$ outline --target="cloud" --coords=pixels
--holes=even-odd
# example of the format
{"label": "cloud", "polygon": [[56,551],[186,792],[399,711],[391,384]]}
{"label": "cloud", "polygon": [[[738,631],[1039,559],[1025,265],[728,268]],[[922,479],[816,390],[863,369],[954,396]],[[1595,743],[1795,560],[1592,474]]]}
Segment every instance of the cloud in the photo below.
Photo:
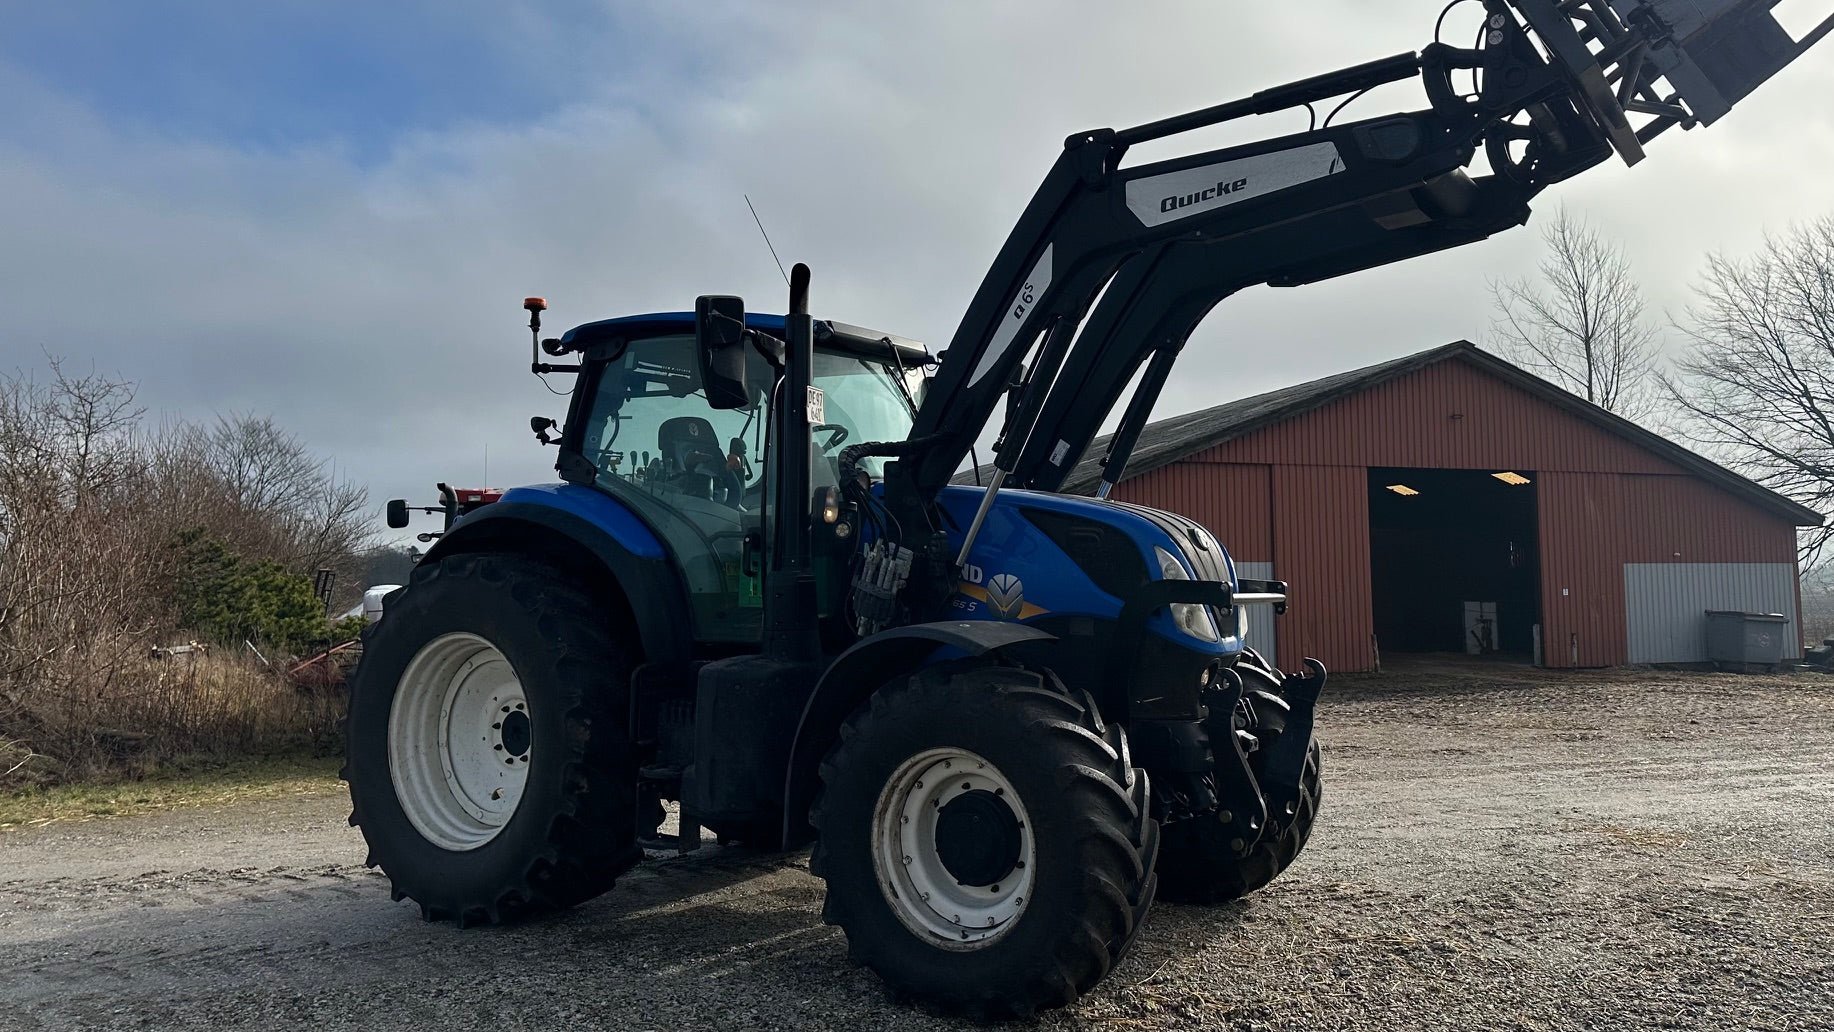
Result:
{"label": "cloud", "polygon": [[[1137,123],[1427,42],[1436,4],[1137,5],[1094,3],[875,7],[702,3],[689,18],[660,1],[619,7],[618,17],[527,16],[480,75],[557,66],[569,92],[544,86],[537,114],[408,119],[377,140],[334,132],[281,141],[151,123],[20,66],[0,66],[0,365],[33,365],[45,347],[139,379],[144,401],[165,413],[270,411],[383,497],[426,494],[433,480],[479,481],[486,447],[493,482],[544,480],[551,457],[526,436],[527,414],[562,414],[563,404],[525,373],[524,294],[549,296],[551,328],[629,312],[686,308],[698,292],[742,292],[760,309],[779,309],[784,288],[740,196],[749,191],[785,260],[811,264],[819,313],[945,344],[986,266],[1067,134],[1086,127]],[[1638,169],[1602,169],[1550,193],[1623,238],[1659,306],[1678,307],[1705,250],[1751,248],[1764,228],[1834,209],[1834,128],[1814,97],[1834,95],[1834,60],[1817,53],[1712,129],[1663,137]],[[1532,267],[1534,234],[1519,232],[1485,244],[1290,292],[1259,288],[1224,303],[1198,332],[1159,410],[1169,414],[1484,332],[1487,280]],[[1194,147],[1302,127],[1270,116],[1195,137]],[[1350,112],[1368,115],[1408,100],[1378,92]],[[497,14],[460,7],[451,16],[481,22]]]}

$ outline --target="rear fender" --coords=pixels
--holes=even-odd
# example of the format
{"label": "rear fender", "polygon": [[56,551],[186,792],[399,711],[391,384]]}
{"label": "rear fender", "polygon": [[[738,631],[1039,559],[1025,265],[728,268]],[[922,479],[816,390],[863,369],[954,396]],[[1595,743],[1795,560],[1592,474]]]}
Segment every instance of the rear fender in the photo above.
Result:
{"label": "rear fender", "polygon": [[634,625],[646,662],[688,661],[692,654],[692,636],[686,588],[662,540],[625,506],[593,489],[566,485],[544,485],[510,490],[498,502],[476,510],[453,525],[421,561],[430,563],[455,554],[490,552],[528,556],[585,579],[608,606],[603,619]]}
{"label": "rear fender", "polygon": [[997,621],[945,621],[896,627],[860,641],[837,658],[823,674],[802,712],[791,753],[784,794],[784,848],[794,848],[814,838],[807,816],[820,782],[819,764],[838,740],[840,724],[879,688],[926,665],[942,650],[968,657],[988,656],[1018,645],[1055,641],[1054,635],[1020,623]]}

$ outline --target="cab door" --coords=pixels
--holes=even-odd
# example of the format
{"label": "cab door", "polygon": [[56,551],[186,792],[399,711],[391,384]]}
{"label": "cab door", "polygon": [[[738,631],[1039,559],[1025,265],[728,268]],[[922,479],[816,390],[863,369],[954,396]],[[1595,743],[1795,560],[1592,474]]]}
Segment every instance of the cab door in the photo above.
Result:
{"label": "cab door", "polygon": [[[686,582],[696,642],[758,643],[762,638],[763,515],[768,498],[764,450],[769,398],[760,388],[746,408],[717,410],[709,406],[701,386],[692,334],[635,339],[587,365],[573,419],[584,419],[577,436],[569,426],[568,440],[594,468],[596,486],[632,509],[665,541]],[[772,371],[755,355],[750,382],[769,385]]]}

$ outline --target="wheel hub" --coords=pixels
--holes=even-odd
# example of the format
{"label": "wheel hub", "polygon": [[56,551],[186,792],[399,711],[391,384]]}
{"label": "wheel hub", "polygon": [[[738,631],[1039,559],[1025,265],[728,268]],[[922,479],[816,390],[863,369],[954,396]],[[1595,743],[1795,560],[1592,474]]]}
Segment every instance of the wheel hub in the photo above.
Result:
{"label": "wheel hub", "polygon": [[886,782],[873,816],[874,862],[886,900],[902,924],[937,945],[957,951],[984,948],[1016,925],[1031,897],[1036,865],[1036,847],[1023,803],[1011,781],[987,759],[963,749],[938,747],[908,758]]}
{"label": "wheel hub", "polygon": [[532,740],[532,726],[523,703],[518,703],[493,728],[498,731],[497,742],[505,756],[506,763],[513,763],[519,759],[526,762]]}
{"label": "wheel hub", "polygon": [[936,848],[943,867],[962,885],[980,887],[995,885],[1014,870],[1019,858],[1022,842],[1018,819],[1001,797],[983,789],[972,789],[956,797],[939,810],[936,828]]}

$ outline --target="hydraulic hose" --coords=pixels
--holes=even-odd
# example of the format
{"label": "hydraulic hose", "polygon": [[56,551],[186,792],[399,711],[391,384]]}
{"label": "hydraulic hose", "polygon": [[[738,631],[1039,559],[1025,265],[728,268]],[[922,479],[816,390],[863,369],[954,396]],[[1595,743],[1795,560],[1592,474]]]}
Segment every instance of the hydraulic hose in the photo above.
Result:
{"label": "hydraulic hose", "polygon": [[843,490],[852,493],[859,485],[858,460],[867,457],[903,457],[918,453],[941,441],[946,435],[939,433],[918,438],[895,442],[864,442],[843,448],[838,454],[838,470]]}

